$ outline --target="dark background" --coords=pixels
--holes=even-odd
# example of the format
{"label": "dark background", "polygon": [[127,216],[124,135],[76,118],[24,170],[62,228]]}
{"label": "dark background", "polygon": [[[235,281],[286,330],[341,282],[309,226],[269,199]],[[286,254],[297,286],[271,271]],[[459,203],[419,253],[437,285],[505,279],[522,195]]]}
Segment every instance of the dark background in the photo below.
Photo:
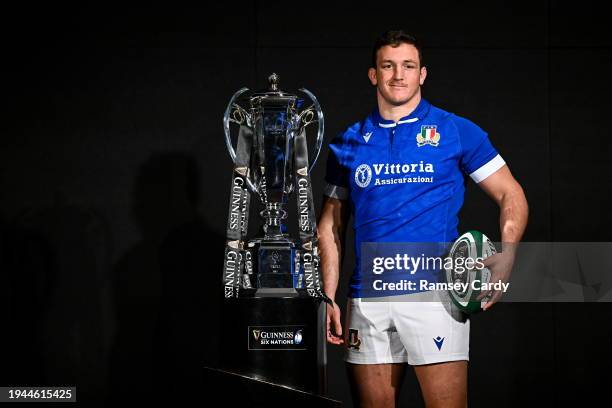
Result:
{"label": "dark background", "polygon": [[[526,241],[610,241],[611,214],[610,143],[608,127],[612,37],[607,16],[590,1],[568,4],[534,0],[358,4],[256,2],[244,5],[224,1],[191,9],[143,8],[133,9],[36,7],[4,10],[2,30],[2,85],[3,114],[0,153],[0,385],[77,385],[79,400],[114,405],[121,399],[166,400],[184,384],[201,391],[203,402],[212,390],[197,380],[202,365],[217,365],[223,333],[216,329],[225,316],[220,301],[221,262],[232,166],[223,141],[221,116],[230,97],[239,87],[262,88],[270,72],[279,72],[283,90],[305,86],[318,96],[326,116],[326,141],[370,111],[376,99],[366,76],[373,39],[386,29],[402,27],[423,41],[428,75],[423,93],[433,104],[473,120],[486,130],[525,191],[531,208]],[[610,350],[612,309],[608,303],[503,304],[471,321],[470,406],[552,406],[598,398],[609,385]],[[459,229],[480,229],[499,240],[496,205],[470,182]],[[329,347],[329,395],[351,404],[340,349]],[[321,205],[326,148],[313,174],[317,210]],[[401,399],[422,405],[417,382],[410,374]],[[352,269],[351,248],[344,266],[344,281]],[[346,282],[337,302],[344,305]]]}

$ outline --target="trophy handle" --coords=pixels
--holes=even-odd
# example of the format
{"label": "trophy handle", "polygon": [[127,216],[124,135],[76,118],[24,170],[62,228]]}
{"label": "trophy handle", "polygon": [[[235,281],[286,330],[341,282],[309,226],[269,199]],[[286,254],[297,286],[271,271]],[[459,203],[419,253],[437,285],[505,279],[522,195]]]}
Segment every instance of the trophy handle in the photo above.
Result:
{"label": "trophy handle", "polygon": [[[322,147],[324,134],[324,116],[320,105],[316,97],[311,92],[304,88],[298,89],[305,94],[310,98],[314,105],[305,110],[300,114],[300,118],[302,118],[302,115],[306,113],[312,113],[313,106],[317,114],[318,130],[315,146],[315,152],[311,160],[308,171],[310,173],[316,162],[318,158],[320,151]],[[308,126],[312,121],[305,120],[305,126]]]}
{"label": "trophy handle", "polygon": [[[243,87],[234,94],[230,100],[226,108],[223,119],[224,130],[226,146],[233,163],[236,161],[236,155],[235,150],[232,144],[230,130],[230,121],[240,125],[246,124],[248,126],[252,126],[251,116],[247,111],[235,102],[240,96],[249,90],[249,88]],[[257,190],[251,179],[247,177],[247,185],[249,189],[253,194],[257,194]]]}
{"label": "trophy handle", "polygon": [[[232,97],[226,108],[223,119],[223,123],[225,136],[226,146],[232,160],[235,163],[236,154],[231,140],[230,129],[230,122],[234,122],[238,124],[243,124],[246,119],[247,124],[250,124],[250,115],[241,107],[234,103],[241,95],[249,90],[247,87],[239,89]],[[232,111],[234,112],[232,116]]]}

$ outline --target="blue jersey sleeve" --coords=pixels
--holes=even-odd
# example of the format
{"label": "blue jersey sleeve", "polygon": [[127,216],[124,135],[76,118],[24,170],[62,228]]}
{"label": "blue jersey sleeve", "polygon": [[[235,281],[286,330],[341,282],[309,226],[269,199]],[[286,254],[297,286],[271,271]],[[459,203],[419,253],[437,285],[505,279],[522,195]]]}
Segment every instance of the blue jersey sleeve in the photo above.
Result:
{"label": "blue jersey sleeve", "polygon": [[504,165],[504,161],[491,143],[486,132],[469,120],[455,116],[454,121],[458,131],[461,148],[461,155],[460,164],[462,169],[466,173],[477,183],[481,182]]}
{"label": "blue jersey sleeve", "polygon": [[329,197],[344,200],[348,199],[349,194],[348,169],[343,164],[344,134],[342,133],[333,139],[329,146],[329,152],[327,162],[325,179],[326,183],[324,194]]}

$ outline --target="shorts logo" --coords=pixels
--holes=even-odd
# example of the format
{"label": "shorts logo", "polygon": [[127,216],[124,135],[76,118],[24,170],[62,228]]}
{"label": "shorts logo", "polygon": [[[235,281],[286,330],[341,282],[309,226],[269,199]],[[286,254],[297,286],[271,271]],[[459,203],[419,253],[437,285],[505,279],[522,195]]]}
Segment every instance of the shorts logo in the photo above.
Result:
{"label": "shorts logo", "polygon": [[350,350],[350,348],[354,348],[356,350],[360,350],[361,340],[358,335],[358,330],[356,329],[349,329],[348,344],[347,346]]}
{"label": "shorts logo", "polygon": [[440,350],[441,350],[443,343],[445,338],[440,338],[442,337],[438,336],[437,337],[433,339],[439,351]]}
{"label": "shorts logo", "polygon": [[436,147],[439,145],[440,135],[437,131],[437,125],[421,125],[421,131],[416,136],[417,146],[420,147],[426,145],[430,145]]}
{"label": "shorts logo", "polygon": [[358,166],[355,172],[355,183],[360,187],[364,188],[368,186],[371,180],[372,176],[372,171],[369,165],[365,164],[360,164],[362,165]]}

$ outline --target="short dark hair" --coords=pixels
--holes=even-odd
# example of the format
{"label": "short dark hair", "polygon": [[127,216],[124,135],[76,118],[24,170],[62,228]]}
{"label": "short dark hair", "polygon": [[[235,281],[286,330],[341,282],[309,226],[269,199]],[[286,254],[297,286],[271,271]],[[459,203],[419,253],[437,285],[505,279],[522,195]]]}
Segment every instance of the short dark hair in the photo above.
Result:
{"label": "short dark hair", "polygon": [[383,47],[389,45],[395,48],[404,43],[412,45],[417,49],[421,68],[424,64],[421,47],[416,38],[402,30],[389,30],[378,37],[374,43],[372,51],[372,67],[376,68],[376,59],[378,50]]}

